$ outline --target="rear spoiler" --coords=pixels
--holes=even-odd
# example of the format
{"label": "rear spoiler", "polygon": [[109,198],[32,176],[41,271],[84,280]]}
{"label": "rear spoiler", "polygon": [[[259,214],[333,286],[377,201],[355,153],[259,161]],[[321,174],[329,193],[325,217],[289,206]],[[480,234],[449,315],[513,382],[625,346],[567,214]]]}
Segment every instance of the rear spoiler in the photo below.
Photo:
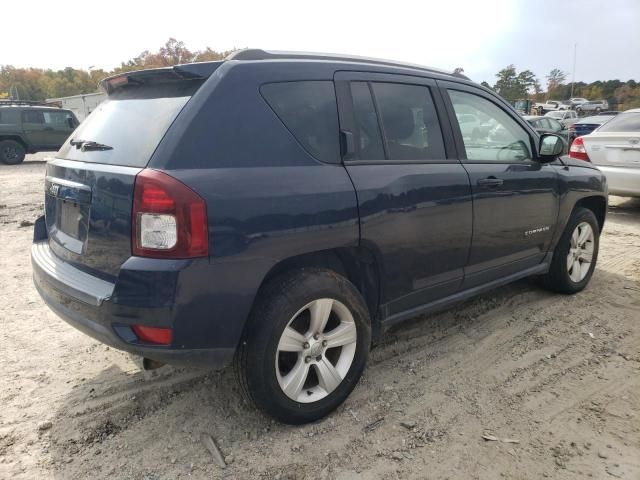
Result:
{"label": "rear spoiler", "polygon": [[107,94],[111,94],[115,90],[126,85],[147,85],[157,83],[162,83],[180,80],[205,79],[209,77],[224,61],[215,61],[213,62],[204,62],[187,64],[161,68],[140,70],[127,72],[106,78],[99,82],[100,87],[102,87]]}

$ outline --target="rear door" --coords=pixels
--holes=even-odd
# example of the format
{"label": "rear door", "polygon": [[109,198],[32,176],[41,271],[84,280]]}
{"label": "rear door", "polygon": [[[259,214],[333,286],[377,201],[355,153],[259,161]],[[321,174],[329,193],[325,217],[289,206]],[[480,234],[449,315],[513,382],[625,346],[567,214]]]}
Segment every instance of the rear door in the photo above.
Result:
{"label": "rear door", "polygon": [[43,111],[45,126],[47,147],[58,150],[73,131],[74,131],[78,123],[75,117],[71,112],[64,110],[52,110]]}
{"label": "rear door", "polygon": [[112,92],[109,96],[81,125],[59,151],[54,160],[49,161],[46,168],[45,213],[50,247],[57,256],[99,276],[110,278],[116,276],[121,266],[131,255],[131,215],[135,177],[147,164],[158,144],[175,118],[202,82],[201,80],[178,80],[170,72],[165,75],[160,71],[154,78],[138,80],[130,86],[125,85]]}
{"label": "rear door", "polygon": [[[447,104],[453,114],[448,116],[454,120],[454,132],[463,164],[469,175],[473,197],[473,238],[468,264],[465,270],[465,287],[470,288],[523,270],[540,263],[548,250],[556,223],[559,201],[557,174],[553,166],[536,162],[536,146],[537,138],[522,119],[506,105],[483,91],[474,87],[450,82],[438,82],[444,89]],[[465,136],[455,121],[456,115],[471,113],[495,126],[480,136]]]}
{"label": "rear door", "polygon": [[339,106],[341,130],[346,150],[342,159],[357,191],[361,226],[361,243],[377,255],[383,283],[381,292],[384,312],[392,321],[394,315],[455,292],[460,288],[471,239],[472,209],[468,176],[456,156],[450,129],[440,127],[448,122],[442,101],[434,81],[418,77],[358,72],[339,72],[335,77]]}
{"label": "rear door", "polygon": [[22,111],[21,117],[23,132],[29,146],[35,149],[40,149],[47,148],[49,144],[50,138],[49,132],[50,128],[45,123],[44,111],[39,109],[26,109]]}

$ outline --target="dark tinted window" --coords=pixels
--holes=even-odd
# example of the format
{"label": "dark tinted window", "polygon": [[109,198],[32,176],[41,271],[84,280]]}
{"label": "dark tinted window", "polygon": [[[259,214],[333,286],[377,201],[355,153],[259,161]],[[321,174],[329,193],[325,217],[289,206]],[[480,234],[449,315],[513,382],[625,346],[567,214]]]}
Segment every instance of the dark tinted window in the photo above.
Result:
{"label": "dark tinted window", "polygon": [[332,81],[300,81],[268,84],[261,86],[261,92],[266,100],[284,124],[307,151],[320,160],[333,163],[339,162],[339,131],[336,100],[334,87]]}
{"label": "dark tinted window", "polygon": [[600,128],[598,131],[603,132],[640,132],[640,112],[631,112],[627,113],[621,113],[614,117]]}
{"label": "dark tinted window", "polygon": [[382,123],[389,156],[389,160],[441,160],[445,158],[445,154],[442,134],[430,91],[427,87],[411,85],[387,83],[372,83],[373,89]]}
{"label": "dark tinted window", "polygon": [[350,84],[354,108],[354,119],[356,130],[354,133],[356,145],[356,157],[360,160],[382,160],[385,158],[383,145],[378,121],[368,83],[364,82],[354,82]]}
{"label": "dark tinted window", "polygon": [[136,85],[116,90],[87,117],[73,134],[73,139],[97,142],[112,147],[112,150],[99,151],[95,150],[82,151],[66,142],[59,152],[60,157],[88,162],[139,167],[144,167],[176,117],[202,82],[195,80],[168,84],[152,85],[141,87]]}
{"label": "dark tinted window", "polygon": [[23,123],[44,124],[45,120],[43,112],[38,110],[25,110],[22,114]]}

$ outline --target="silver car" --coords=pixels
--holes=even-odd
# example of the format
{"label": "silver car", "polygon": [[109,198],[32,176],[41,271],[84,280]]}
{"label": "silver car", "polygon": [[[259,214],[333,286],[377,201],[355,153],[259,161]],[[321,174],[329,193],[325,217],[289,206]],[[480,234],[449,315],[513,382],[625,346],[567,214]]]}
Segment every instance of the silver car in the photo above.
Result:
{"label": "silver car", "polygon": [[640,108],[628,110],[619,114],[590,134],[576,138],[571,146],[569,155],[574,158],[589,160],[599,168],[606,176],[610,194],[633,197],[640,197]]}

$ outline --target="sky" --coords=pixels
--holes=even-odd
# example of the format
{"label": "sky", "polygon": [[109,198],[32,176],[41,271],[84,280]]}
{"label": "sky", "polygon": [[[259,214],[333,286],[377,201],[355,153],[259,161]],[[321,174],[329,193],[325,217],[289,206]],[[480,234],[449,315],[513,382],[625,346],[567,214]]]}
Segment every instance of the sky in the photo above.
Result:
{"label": "sky", "polygon": [[519,70],[530,69],[545,83],[544,76],[555,67],[567,72],[570,82],[576,45],[575,80],[589,82],[601,79],[640,80],[640,0],[453,0],[377,1],[321,0],[313,2],[282,0],[173,1],[113,0],[19,0],[3,5],[3,17],[25,19],[29,21],[3,22],[0,31],[0,65],[60,69],[65,67],[110,69],[146,50],[156,51],[170,36],[183,41],[190,50],[198,50],[207,47],[220,51],[246,47],[267,49],[341,53],[398,60],[450,70],[460,66],[473,81],[495,83],[495,73],[511,63]]}

